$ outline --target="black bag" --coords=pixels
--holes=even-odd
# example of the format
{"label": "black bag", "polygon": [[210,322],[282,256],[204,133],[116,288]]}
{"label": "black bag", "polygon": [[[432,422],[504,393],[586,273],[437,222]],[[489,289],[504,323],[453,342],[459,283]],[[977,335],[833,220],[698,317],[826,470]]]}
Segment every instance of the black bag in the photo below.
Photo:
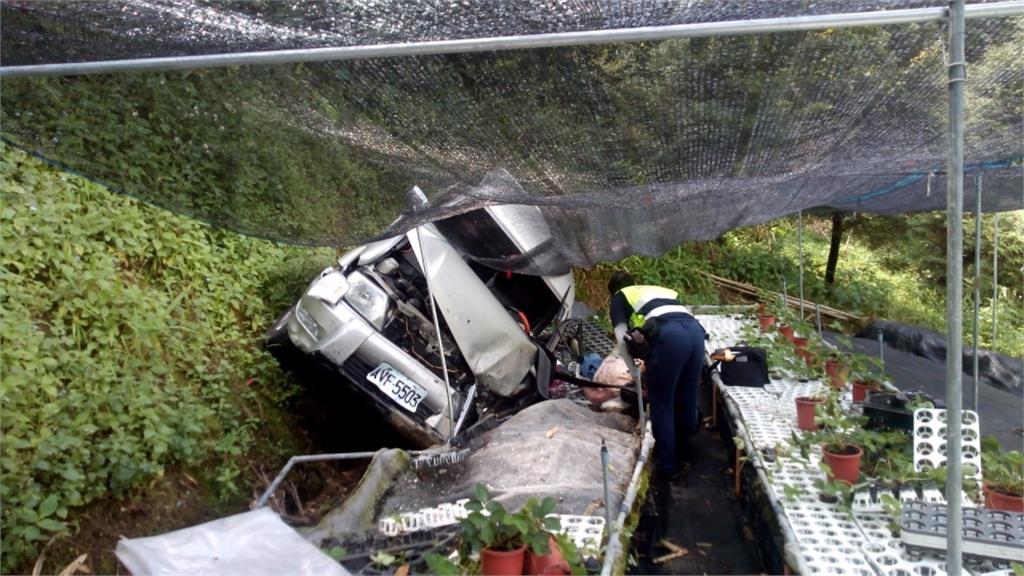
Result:
{"label": "black bag", "polygon": [[719,369],[723,383],[729,386],[756,387],[761,387],[769,382],[767,356],[767,352],[764,348],[739,346],[729,348],[735,357],[732,361],[722,361],[719,365]]}
{"label": "black bag", "polygon": [[652,344],[661,331],[657,318],[651,318],[646,320],[643,326],[631,329],[624,335],[624,339],[628,352],[632,357],[637,359],[646,360],[651,351]]}

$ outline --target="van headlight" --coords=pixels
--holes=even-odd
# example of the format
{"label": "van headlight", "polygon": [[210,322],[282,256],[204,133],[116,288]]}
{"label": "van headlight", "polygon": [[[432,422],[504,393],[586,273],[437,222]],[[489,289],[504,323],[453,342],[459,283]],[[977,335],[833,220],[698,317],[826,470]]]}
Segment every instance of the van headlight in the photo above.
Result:
{"label": "van headlight", "polygon": [[343,299],[370,323],[379,330],[383,328],[388,306],[388,296],[381,288],[360,272],[354,272],[348,276],[350,286]]}
{"label": "van headlight", "polygon": [[312,315],[311,315],[301,304],[295,307],[295,316],[299,322],[315,340],[319,340],[321,333],[321,328]]}

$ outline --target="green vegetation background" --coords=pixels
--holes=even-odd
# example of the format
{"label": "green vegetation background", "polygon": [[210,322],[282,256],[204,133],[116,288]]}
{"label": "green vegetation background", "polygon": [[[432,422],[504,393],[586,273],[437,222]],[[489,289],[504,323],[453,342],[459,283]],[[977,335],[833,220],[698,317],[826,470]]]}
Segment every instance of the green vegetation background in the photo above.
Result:
{"label": "green vegetation background", "polygon": [[[272,460],[294,450],[285,402],[296,389],[259,345],[264,330],[318,271],[333,261],[332,250],[287,247],[215,229],[113,193],[82,178],[58,171],[18,150],[0,144],[0,391],[3,444],[0,452],[3,572],[26,567],[52,537],[77,530],[76,515],[88,503],[144,485],[177,466],[189,469],[223,502],[239,502],[247,498],[246,461],[254,457]],[[944,326],[945,234],[943,214],[924,214],[898,218],[854,217],[842,249],[836,284],[831,288],[821,281],[828,247],[828,219],[806,218],[807,298],[863,315],[898,320],[942,330]],[[713,242],[687,244],[660,258],[632,257],[622,263],[646,280],[680,288],[689,302],[719,303],[720,296],[700,269],[778,291],[784,278],[793,291],[798,275],[795,218],[731,232]],[[984,217],[982,345],[1018,356],[1024,355],[1024,211],[1000,215],[999,340],[990,341],[992,216]],[[578,273],[580,297],[600,306],[611,264]],[[965,268],[969,311],[973,272],[973,235],[967,235]]]}
{"label": "green vegetation background", "polygon": [[290,450],[292,431],[281,405],[295,389],[261,345],[261,335],[318,271],[332,263],[333,250],[286,247],[218,230],[114,194],[82,178],[63,173],[11,147],[0,145],[0,326],[0,398],[3,441],[0,456],[2,512],[2,569],[4,573],[30,566],[46,540],[76,530],[76,510],[93,501],[148,483],[177,465],[188,469],[222,502],[237,502],[249,496],[247,461],[257,455],[271,460]]}
{"label": "green vegetation background", "polygon": [[[823,281],[830,240],[831,218],[805,215],[805,298],[865,317],[899,321],[944,332],[946,327],[945,294],[946,269],[945,252],[946,238],[945,213],[938,212],[895,217],[860,215],[847,219],[835,282],[831,287]],[[720,293],[702,271],[752,284],[760,288],[781,292],[785,283],[791,296],[797,294],[799,275],[798,218],[792,217],[753,227],[731,231],[715,241],[689,243],[659,258],[635,256],[616,264],[603,265],[578,275],[579,297],[603,310],[607,301],[605,284],[613,268],[625,267],[645,281],[678,288],[688,303],[720,304]],[[999,264],[996,341],[992,341],[992,260],[995,215],[982,215],[981,307],[979,337],[981,347],[1018,357],[1024,356],[1024,210],[999,214]],[[964,270],[964,344],[971,346],[973,327],[974,253],[974,216],[965,217]]]}

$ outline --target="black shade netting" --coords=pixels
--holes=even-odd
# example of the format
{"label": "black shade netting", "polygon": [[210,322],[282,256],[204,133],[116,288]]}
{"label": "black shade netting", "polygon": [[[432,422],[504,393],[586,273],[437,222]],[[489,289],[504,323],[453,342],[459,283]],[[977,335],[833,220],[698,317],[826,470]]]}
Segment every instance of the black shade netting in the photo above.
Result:
{"label": "black shade netting", "polygon": [[[901,213],[942,209],[946,198],[947,98],[944,25],[916,24],[652,42],[326,63],[3,80],[0,98],[4,139],[146,201],[251,235],[304,244],[346,245],[498,201],[539,205],[556,233],[556,248],[576,266],[636,253],[658,254],[687,240],[709,239],[735,228],[810,209]],[[60,3],[3,3],[3,65],[593,29],[923,5],[915,2],[694,2],[583,5],[475,3],[471,7],[403,2],[338,4],[232,3]],[[1024,17],[972,19],[967,25],[966,206],[971,207],[979,175],[985,212],[1024,207],[1024,63]],[[413,212],[404,192],[416,184],[430,197],[431,207]]]}

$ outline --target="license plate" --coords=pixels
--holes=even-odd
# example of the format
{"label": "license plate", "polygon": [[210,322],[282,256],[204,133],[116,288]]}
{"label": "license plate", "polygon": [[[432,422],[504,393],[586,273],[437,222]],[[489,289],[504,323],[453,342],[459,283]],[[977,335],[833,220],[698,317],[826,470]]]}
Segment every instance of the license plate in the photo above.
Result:
{"label": "license plate", "polygon": [[415,412],[419,404],[426,396],[426,390],[402,373],[385,362],[383,362],[366,375],[367,380],[374,383],[378,388],[407,411]]}

